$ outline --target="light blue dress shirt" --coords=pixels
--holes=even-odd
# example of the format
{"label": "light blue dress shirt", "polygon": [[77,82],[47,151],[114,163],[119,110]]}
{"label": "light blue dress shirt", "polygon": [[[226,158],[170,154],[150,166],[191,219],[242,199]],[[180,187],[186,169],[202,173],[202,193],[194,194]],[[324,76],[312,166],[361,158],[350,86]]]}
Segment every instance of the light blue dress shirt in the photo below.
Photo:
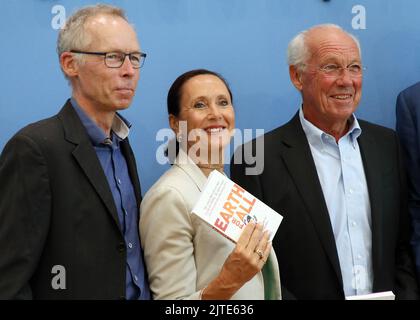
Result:
{"label": "light blue dress shirt", "polygon": [[372,267],[372,253],[371,208],[364,168],[357,139],[362,131],[354,114],[353,120],[349,130],[337,143],[334,137],[324,132],[305,119],[301,107],[299,114],[301,124],[306,135],[315,164],[327,207],[336,243],[342,276],[344,292],[346,296],[355,295],[372,293],[373,274]]}

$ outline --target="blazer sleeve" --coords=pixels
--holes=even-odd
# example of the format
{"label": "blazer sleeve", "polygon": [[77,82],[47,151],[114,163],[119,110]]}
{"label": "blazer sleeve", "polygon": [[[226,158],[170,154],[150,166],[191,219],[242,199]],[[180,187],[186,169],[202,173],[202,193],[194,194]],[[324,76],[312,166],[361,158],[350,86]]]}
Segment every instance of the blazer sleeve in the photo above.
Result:
{"label": "blazer sleeve", "polygon": [[396,295],[396,299],[419,299],[418,284],[415,269],[413,262],[413,252],[409,244],[411,233],[411,223],[408,211],[407,200],[407,190],[406,173],[397,136],[395,138],[398,149],[400,178],[401,179],[400,184],[401,186],[400,191],[401,195],[400,196],[401,200],[400,207],[399,226],[398,241],[396,251],[396,286],[395,291]]}
{"label": "blazer sleeve", "polygon": [[183,196],[178,189],[168,186],[163,186],[152,190],[146,196],[141,203],[140,228],[141,240],[148,272],[150,286],[154,299],[200,299],[200,292],[196,287],[197,272],[195,263],[193,238],[194,232],[193,226],[190,218],[190,214]]}
{"label": "blazer sleeve", "polygon": [[32,299],[32,293],[29,282],[38,264],[47,235],[49,226],[51,207],[51,194],[47,166],[46,162],[37,144],[27,136],[17,135],[6,145],[0,157],[0,284],[0,299]]}
{"label": "blazer sleeve", "polygon": [[412,232],[411,242],[414,252],[417,275],[418,279],[420,279],[420,161],[419,138],[417,119],[417,110],[420,106],[413,105],[410,101],[413,100],[408,98],[406,92],[401,92],[397,98],[396,111],[396,128],[401,143],[402,151],[408,174],[408,184],[409,188],[408,199],[408,207],[412,223],[413,233]]}

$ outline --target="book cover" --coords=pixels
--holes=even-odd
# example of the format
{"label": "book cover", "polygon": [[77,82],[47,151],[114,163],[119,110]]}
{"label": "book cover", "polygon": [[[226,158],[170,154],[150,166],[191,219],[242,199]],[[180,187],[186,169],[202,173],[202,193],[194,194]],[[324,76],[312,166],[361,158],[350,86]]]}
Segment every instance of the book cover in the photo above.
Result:
{"label": "book cover", "polygon": [[262,224],[265,230],[269,230],[271,242],[282,220],[282,216],[242,188],[217,170],[213,170],[209,176],[198,201],[193,208],[192,213],[198,216],[208,223],[216,230],[231,240],[236,243],[240,236],[246,224],[252,221]]}

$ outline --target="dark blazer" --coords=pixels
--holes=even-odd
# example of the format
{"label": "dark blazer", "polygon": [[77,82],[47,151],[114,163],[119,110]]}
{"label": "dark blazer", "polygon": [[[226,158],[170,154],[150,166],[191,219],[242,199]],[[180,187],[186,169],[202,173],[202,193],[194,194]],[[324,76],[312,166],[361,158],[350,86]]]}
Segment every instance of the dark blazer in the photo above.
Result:
{"label": "dark blazer", "polygon": [[396,106],[396,125],[397,133],[400,139],[404,157],[408,171],[409,191],[409,209],[412,221],[414,233],[411,239],[411,243],[414,251],[416,268],[418,277],[420,280],[420,127],[420,81],[404,90],[398,96]]}
{"label": "dark blazer", "polygon": [[[125,297],[126,285],[126,249],[123,235],[120,230],[116,207],[105,175],[85,129],[71,104],[68,100],[61,111],[55,116],[30,125],[19,131],[6,145],[0,158],[0,299],[19,298],[50,299],[116,299]],[[133,153],[127,139],[122,142],[121,147],[126,159],[139,207],[141,199],[140,185]],[[65,267],[65,289],[53,289],[52,280],[57,274],[51,272],[55,264]]]}
{"label": "dark blazer", "polygon": [[[278,257],[281,281],[283,288],[284,298],[311,299],[344,299],[344,293],[340,268],[336,246],[327,208],[309,145],[301,125],[298,114],[285,125],[272,131],[257,139],[264,144],[264,170],[260,175],[245,175],[246,164],[231,164],[231,175],[232,179],[285,217],[273,241],[273,246]],[[375,292],[392,290],[400,298],[417,298],[417,289],[412,260],[408,245],[409,233],[409,222],[406,208],[404,175],[399,156],[398,143],[395,133],[391,130],[359,120],[363,132],[358,140],[363,160],[370,198],[372,219],[372,230],[373,288]],[[243,145],[237,152],[243,153]],[[255,147],[256,140],[249,142]]]}

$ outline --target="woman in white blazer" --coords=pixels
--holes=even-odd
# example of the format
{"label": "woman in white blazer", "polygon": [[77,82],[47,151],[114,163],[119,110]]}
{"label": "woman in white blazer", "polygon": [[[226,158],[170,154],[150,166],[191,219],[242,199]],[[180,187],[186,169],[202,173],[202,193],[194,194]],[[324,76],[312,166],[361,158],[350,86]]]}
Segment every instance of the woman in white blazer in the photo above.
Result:
{"label": "woman in white blazer", "polygon": [[140,219],[140,232],[149,278],[150,286],[154,299],[281,299],[280,280],[277,260],[268,238],[268,233],[263,230],[261,225],[251,223],[247,225],[236,245],[213,229],[199,218],[191,213],[209,174],[213,170],[223,171],[223,150],[230,140],[235,124],[235,118],[231,92],[225,80],[219,74],[206,70],[200,69],[187,72],[177,78],[170,88],[167,100],[168,104],[169,122],[177,137],[176,147],[168,149],[170,159],[173,152],[176,156],[173,165],[149,190],[142,201]]}

